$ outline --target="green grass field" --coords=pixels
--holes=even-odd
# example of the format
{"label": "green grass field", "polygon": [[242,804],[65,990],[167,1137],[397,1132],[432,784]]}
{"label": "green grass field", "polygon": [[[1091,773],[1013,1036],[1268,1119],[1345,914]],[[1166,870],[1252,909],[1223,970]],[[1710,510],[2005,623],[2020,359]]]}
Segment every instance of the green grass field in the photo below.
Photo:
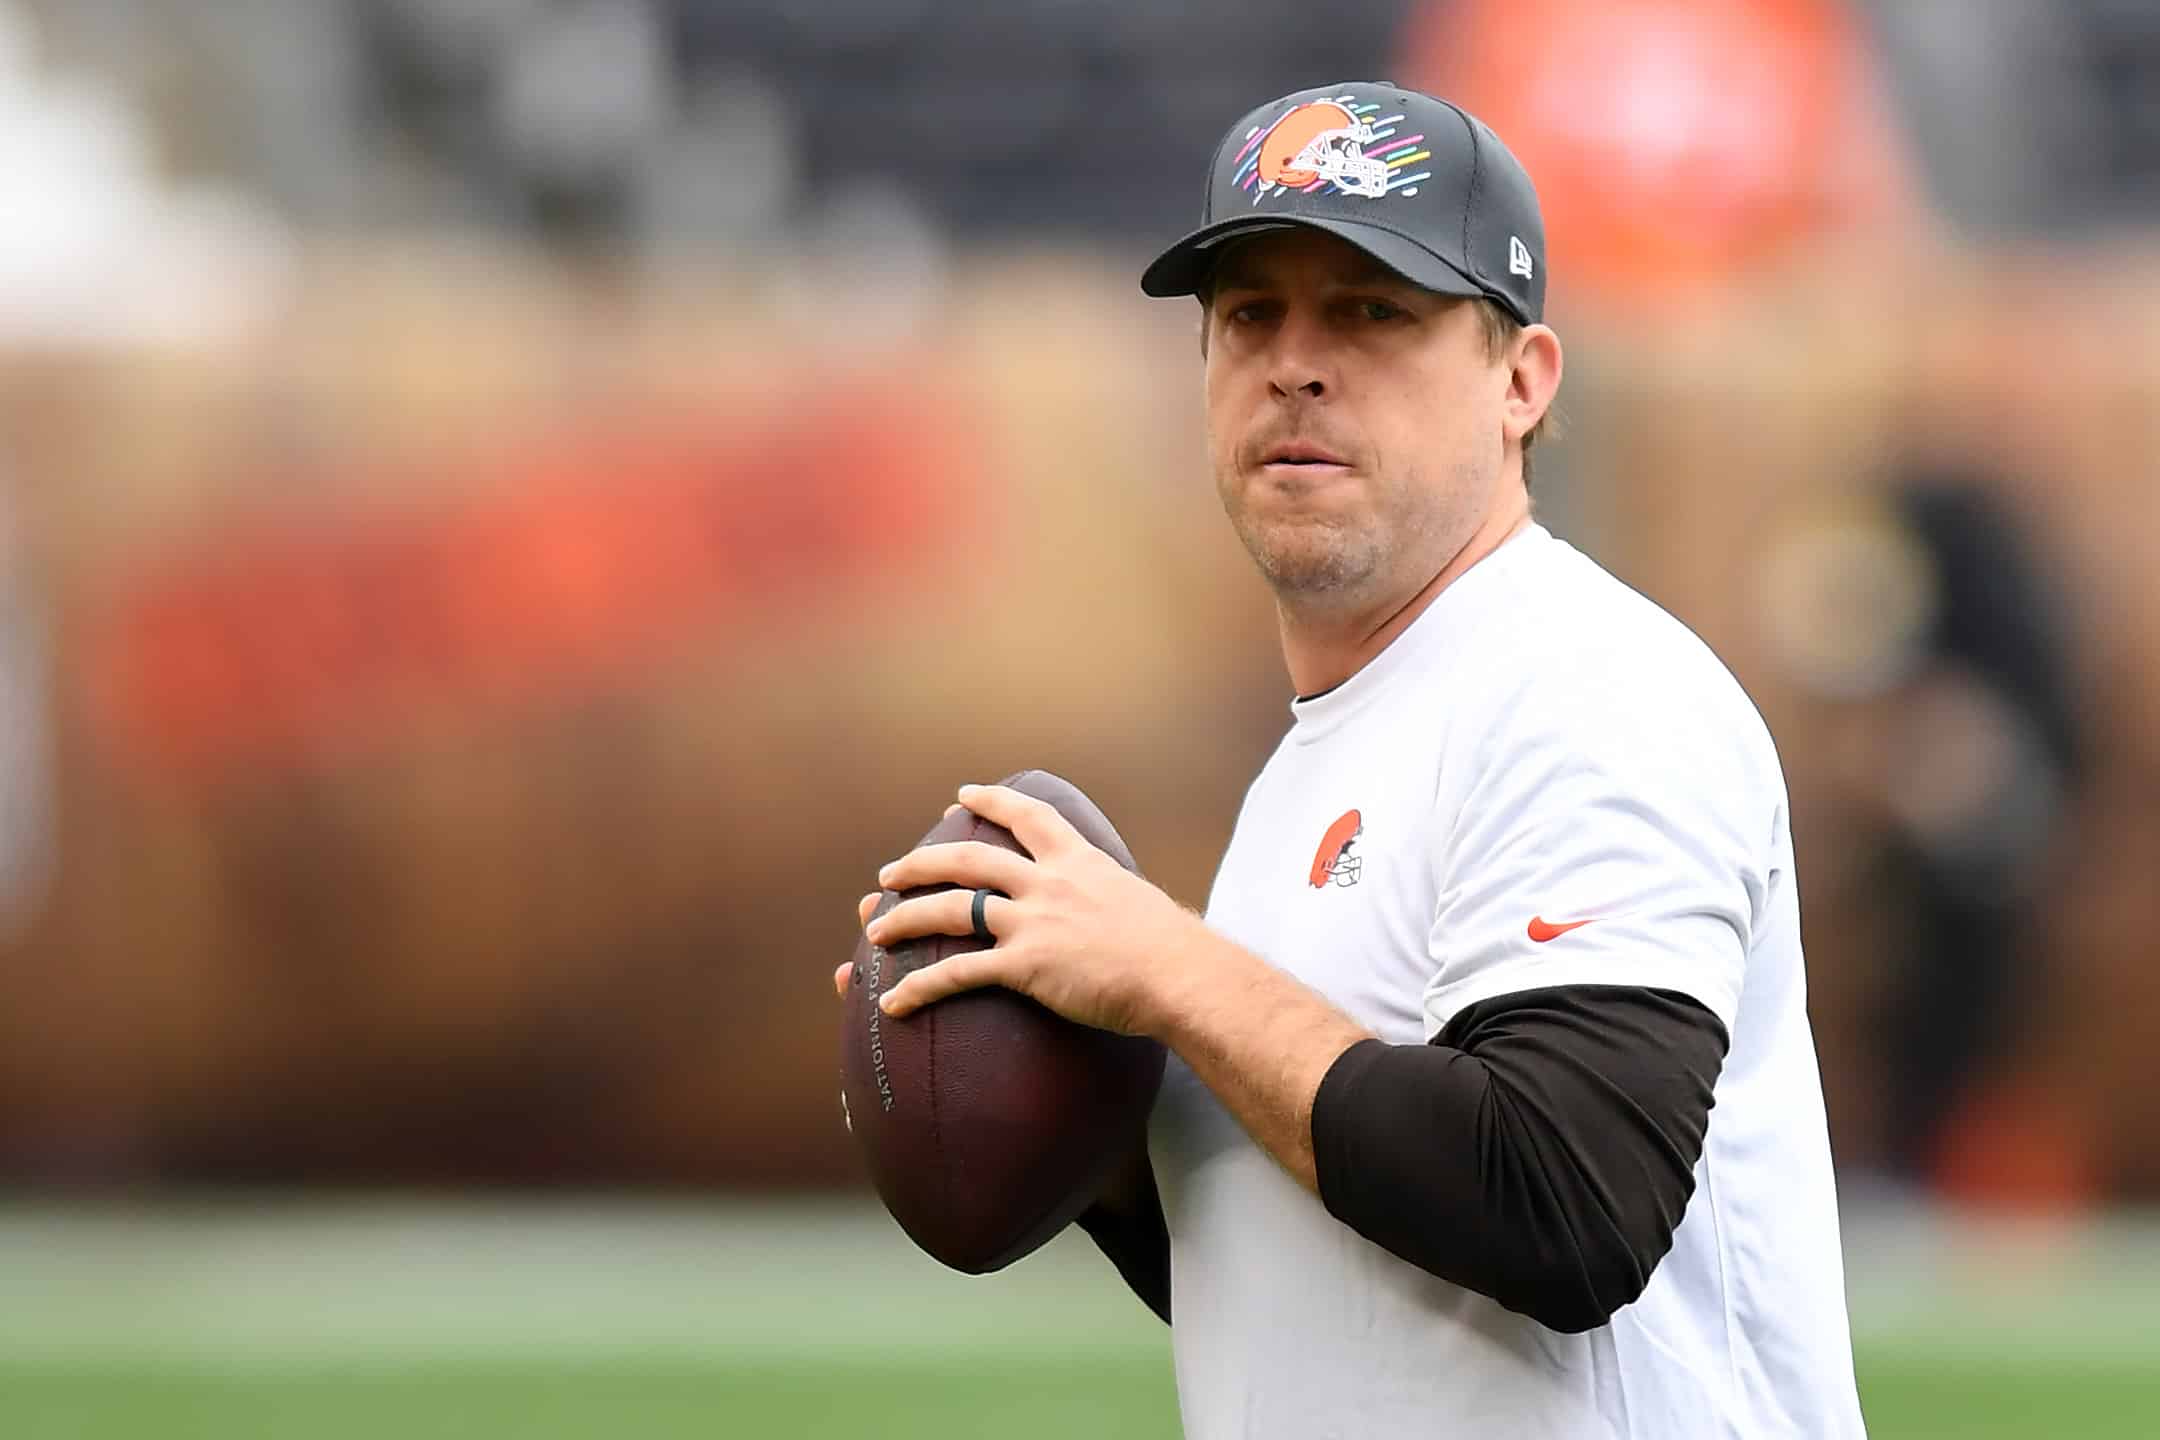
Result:
{"label": "green grass field", "polygon": [[[944,1440],[1022,1436],[1030,1440],[1171,1439],[1179,1434],[1167,1361],[1132,1358],[1074,1364],[1049,1356],[1016,1356],[991,1369],[973,1361],[907,1366],[873,1362],[736,1370],[725,1364],[416,1364],[394,1372],[164,1373],[133,1368],[0,1370],[0,1425],[22,1440],[105,1440],[109,1437],[160,1437],[164,1440],[307,1437],[317,1440],[448,1440],[452,1437],[513,1436],[526,1440],[597,1440],[601,1437],[875,1437],[879,1440]],[[1863,1393],[1873,1435],[1914,1440],[1993,1440],[1997,1437],[2151,1437],[2160,1432],[2160,1383],[2131,1371],[2080,1374],[2011,1367],[1969,1372],[1889,1352],[1863,1366]]]}
{"label": "green grass field", "polygon": [[[882,1216],[854,1205],[482,1209],[378,1202],[274,1209],[231,1204],[92,1214],[0,1209],[0,1438],[18,1440],[454,1437],[785,1437],[789,1440],[1176,1437],[1175,1401],[1164,1334],[1081,1243],[1063,1241],[1001,1276],[969,1281],[916,1256]],[[1906,1223],[1856,1233],[1853,1287],[1864,1405],[1877,1440],[2017,1437],[2155,1437],[2160,1427],[2160,1236],[2134,1230],[1949,1236],[1940,1226]]]}

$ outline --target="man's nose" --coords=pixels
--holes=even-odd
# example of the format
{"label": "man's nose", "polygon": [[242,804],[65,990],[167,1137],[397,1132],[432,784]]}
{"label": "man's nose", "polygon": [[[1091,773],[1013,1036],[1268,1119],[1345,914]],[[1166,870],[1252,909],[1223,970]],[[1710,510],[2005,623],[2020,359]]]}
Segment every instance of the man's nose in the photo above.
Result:
{"label": "man's nose", "polygon": [[1333,381],[1326,361],[1325,338],[1309,317],[1292,316],[1282,324],[1275,335],[1270,370],[1270,386],[1280,396],[1286,398],[1301,392],[1309,399],[1323,399]]}

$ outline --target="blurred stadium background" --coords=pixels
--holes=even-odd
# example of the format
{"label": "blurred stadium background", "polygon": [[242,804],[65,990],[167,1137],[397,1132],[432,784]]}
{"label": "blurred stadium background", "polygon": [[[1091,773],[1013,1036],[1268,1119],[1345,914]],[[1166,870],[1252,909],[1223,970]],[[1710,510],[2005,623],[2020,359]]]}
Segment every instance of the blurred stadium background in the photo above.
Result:
{"label": "blurred stadium background", "polygon": [[1543,519],[1703,632],[1749,685],[1779,738],[1793,792],[1818,1038],[1841,1172],[1864,1400],[1876,1436],[2160,1436],[2160,671],[2160,14],[2152,0],[1337,0],[1321,9],[1262,0],[0,0],[0,1436],[1171,1436],[1177,1430],[1164,1334],[1072,1238],[998,1277],[963,1281],[915,1254],[867,1197],[839,1120],[829,970],[852,942],[851,902],[962,782],[1043,765],[1094,793],[1159,882],[1198,904],[1244,785],[1283,727],[1286,692],[1263,595],[1213,507],[1201,454],[1193,312],[1136,295],[1137,263],[1191,221],[1212,142],[1258,96],[1376,72],[1463,98],[1524,154],[1547,200],[1570,433],[1537,457]]}

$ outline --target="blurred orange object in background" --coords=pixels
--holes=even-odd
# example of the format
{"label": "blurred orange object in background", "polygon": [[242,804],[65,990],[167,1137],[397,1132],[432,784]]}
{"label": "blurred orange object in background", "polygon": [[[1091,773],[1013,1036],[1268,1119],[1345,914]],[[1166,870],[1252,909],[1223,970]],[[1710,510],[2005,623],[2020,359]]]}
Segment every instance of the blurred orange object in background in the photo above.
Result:
{"label": "blurred orange object in background", "polygon": [[479,466],[503,478],[442,475],[429,487],[452,500],[386,516],[261,522],[177,548],[113,605],[114,620],[88,642],[105,740],[134,763],[209,777],[237,763],[259,768],[382,737],[425,711],[498,703],[602,685],[694,642],[704,628],[751,629],[823,588],[861,582],[898,559],[912,540],[979,497],[981,478],[938,399],[915,385],[858,383],[838,393],[807,392],[754,416],[633,417],[522,442]]}
{"label": "blurred orange object in background", "polygon": [[1420,9],[1406,34],[1403,81],[1450,96],[1492,126],[1536,178],[1543,204],[1556,297],[1627,307],[1703,297],[1783,252],[1842,226],[1886,218],[1903,210],[1891,135],[1875,104],[1867,60],[1852,15],[1834,0],[1464,0]]}

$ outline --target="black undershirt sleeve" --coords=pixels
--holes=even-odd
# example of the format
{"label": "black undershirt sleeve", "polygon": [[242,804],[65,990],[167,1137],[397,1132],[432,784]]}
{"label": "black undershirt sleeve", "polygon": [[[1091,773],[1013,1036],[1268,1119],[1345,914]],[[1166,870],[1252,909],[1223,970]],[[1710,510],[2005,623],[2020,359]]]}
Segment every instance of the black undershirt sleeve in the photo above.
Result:
{"label": "black undershirt sleeve", "polygon": [[1722,1023],[1695,1000],[1678,993],[1639,987],[1582,985],[1517,992],[1468,1006],[1428,1046],[1359,1042],[1331,1066],[1316,1095],[1311,1123],[1320,1198],[1334,1217],[1411,1264],[1558,1330],[1573,1333],[1597,1327],[1640,1295],[1685,1212],[1728,1040]]}
{"label": "black undershirt sleeve", "polygon": [[1078,1217],[1078,1223],[1119,1272],[1136,1296],[1167,1324],[1170,1320],[1170,1253],[1166,1224],[1151,1167],[1141,1166],[1144,1176],[1136,1208],[1129,1214],[1114,1213],[1097,1204]]}

